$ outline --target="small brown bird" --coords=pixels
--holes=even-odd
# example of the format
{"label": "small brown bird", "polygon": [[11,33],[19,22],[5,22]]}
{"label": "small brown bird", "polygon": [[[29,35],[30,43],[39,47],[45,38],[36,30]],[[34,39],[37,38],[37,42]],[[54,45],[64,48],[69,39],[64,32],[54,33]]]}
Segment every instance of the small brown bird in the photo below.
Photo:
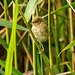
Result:
{"label": "small brown bird", "polygon": [[45,21],[45,20],[40,17],[34,17],[34,18],[31,23],[32,27],[32,31],[35,37],[38,42],[45,42],[48,38],[48,27]]}

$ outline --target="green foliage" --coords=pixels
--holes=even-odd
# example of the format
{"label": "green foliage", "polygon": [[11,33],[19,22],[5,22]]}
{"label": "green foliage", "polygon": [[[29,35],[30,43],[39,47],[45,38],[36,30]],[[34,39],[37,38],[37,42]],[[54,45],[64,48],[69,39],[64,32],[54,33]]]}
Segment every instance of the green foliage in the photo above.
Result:
{"label": "green foliage", "polygon": [[30,19],[31,15],[33,11],[37,5],[37,2],[38,4],[39,0],[30,0],[26,8],[24,15],[27,21],[27,23]]}
{"label": "green foliage", "polygon": [[7,54],[7,57],[5,70],[5,75],[11,75],[12,71],[12,67],[13,55],[14,48],[16,44],[15,42],[17,41],[15,41],[16,37],[16,29],[17,21],[18,9],[18,0],[15,0],[15,6],[14,13],[13,24],[11,36],[10,42]]}
{"label": "green foliage", "polygon": [[[70,8],[70,6],[68,4],[64,6],[50,13],[53,14],[60,11],[64,10],[68,8]],[[71,3],[72,6],[74,7],[75,6],[75,2]]]}
{"label": "green foliage", "polygon": [[56,73],[57,74],[59,74],[60,73],[58,69],[53,65],[52,67],[53,69]]}
{"label": "green foliage", "polygon": [[72,62],[72,54],[71,50],[68,50],[67,52],[67,56],[68,60]]}
{"label": "green foliage", "polygon": [[72,70],[70,66],[69,66],[67,62],[66,63],[65,61],[66,65],[71,72],[72,75],[75,75]]}
{"label": "green foliage", "polygon": [[64,51],[65,51],[74,46],[75,46],[75,41],[74,41],[68,45],[60,52],[58,56]]}
{"label": "green foliage", "polygon": [[[2,20],[0,20],[0,26],[9,27],[7,28],[12,28],[13,23],[8,21]],[[17,24],[16,30],[17,29],[25,31],[28,31],[28,29],[22,26]]]}
{"label": "green foliage", "polygon": [[[58,42],[60,36],[63,34],[64,39],[65,38],[63,32],[65,32],[68,37],[68,30],[67,32],[66,28],[69,29],[65,22],[65,20],[69,20],[67,21],[71,20],[68,18],[70,17],[64,16],[58,12],[69,8],[71,7],[68,5],[62,6],[62,7],[58,9],[56,1],[54,0],[55,4],[54,2],[56,10],[54,11],[52,11],[50,10],[54,8],[50,7],[52,3],[51,0],[48,1],[50,2],[46,1],[47,4],[48,2],[48,6],[49,10],[42,8],[38,6],[38,9],[36,6],[37,6],[37,5],[40,0],[29,0],[29,3],[28,4],[24,3],[26,4],[19,4],[18,6],[18,0],[14,0],[15,2],[15,8],[13,18],[13,22],[6,21],[7,19],[7,4],[6,0],[4,0],[5,17],[5,18],[5,20],[1,20],[0,18],[0,26],[5,27],[12,28],[12,31],[10,40],[10,44],[7,44],[5,40],[1,37],[1,34],[0,37],[0,42],[3,47],[7,50],[7,58],[6,63],[4,62],[0,59],[0,65],[4,67],[5,68],[5,72],[3,70],[0,70],[0,73],[7,75],[12,75],[10,74],[19,75],[23,75],[22,73],[13,67],[12,66],[13,58],[13,54],[14,50],[16,47],[16,38],[18,41],[17,37],[18,39],[18,36],[16,36],[16,29],[23,31],[29,31],[35,41],[36,49],[35,46],[31,47],[32,45],[32,43],[30,43],[30,48],[31,52],[33,47],[35,49],[34,53],[36,54],[33,55],[35,60],[34,65],[35,66],[34,73],[35,71],[34,75],[37,75],[37,71],[39,71],[39,75],[42,75],[40,74],[44,75],[44,65],[45,63],[46,67],[51,74],[52,75],[52,71],[53,73],[52,69],[57,73],[55,74],[59,74],[60,72],[60,68],[62,63],[61,62],[62,59],[60,55],[60,60],[57,56],[58,54],[58,56],[62,53],[67,50],[67,57],[68,61],[71,61],[70,64],[73,64],[72,63],[72,54],[71,50],[69,50],[67,49],[69,49],[74,46],[75,46],[75,41],[74,41],[71,43],[67,45],[66,43],[60,42],[59,44],[59,40]],[[48,54],[46,54],[50,57],[47,57],[45,53],[42,53],[41,56],[41,60],[40,60],[38,55],[37,55],[37,47],[39,51],[43,51],[42,50],[39,46],[38,42],[36,42],[36,40],[31,30],[31,27],[30,22],[29,22],[32,15],[32,11],[33,12],[36,7],[36,10],[36,14],[38,14],[38,11],[39,9],[45,11],[49,13],[45,15],[41,18],[46,18],[44,17],[48,16],[48,23],[49,29],[48,27],[50,35],[48,41],[49,39],[49,52],[47,49],[46,51],[50,53]],[[24,22],[27,27],[28,28],[26,28],[22,26],[17,24],[17,17],[18,13],[18,9],[19,7],[19,12],[21,16],[20,16],[23,20]],[[55,29],[55,25],[52,24],[54,24],[53,17],[52,18],[51,14],[55,15],[54,14],[57,16],[57,20],[55,20],[56,23],[56,21],[58,22],[57,25],[57,29]],[[67,63],[68,62],[65,62],[68,69],[71,71],[72,75],[74,75],[74,74],[71,68],[71,65],[69,66]],[[20,10],[20,6],[25,6],[26,9],[24,13]],[[53,56],[52,51],[54,50],[55,54],[54,53],[55,57],[55,58],[57,62],[54,61],[52,57],[53,57],[52,54]],[[28,45],[27,41],[28,42],[26,38],[27,38],[27,35],[25,39],[24,38],[24,43],[25,43],[27,47]],[[59,50],[63,47],[63,45],[67,47],[63,48],[61,52],[59,54]],[[17,59],[17,53],[14,53],[15,57],[16,61]],[[75,2],[74,2],[70,4],[74,7],[75,6]],[[53,46],[52,45],[52,41],[56,41],[54,42],[53,42],[55,46]],[[40,61],[42,66],[40,68]],[[60,43],[62,43],[60,47],[59,48]],[[54,35],[54,37],[52,37],[50,36]],[[52,26],[52,31],[51,28],[51,24]],[[59,37],[58,34],[60,32],[60,33]],[[60,17],[59,19],[58,17],[59,15]],[[58,30],[62,30],[61,31],[57,32],[59,31]],[[44,60],[43,62],[42,64],[42,60]],[[54,48],[53,50],[52,47],[54,47]],[[65,10],[67,11],[66,13],[69,11]],[[72,21],[75,22],[75,20]],[[68,39],[67,42],[69,42]],[[47,44],[46,46],[48,47]],[[38,65],[38,70],[37,68]],[[65,27],[65,31],[64,29]],[[42,67],[42,71],[41,69]],[[68,24],[69,26],[69,23]],[[17,67],[17,64],[16,65]]]}
{"label": "green foliage", "polygon": [[3,38],[2,39],[0,35],[0,42],[5,49],[9,48],[8,47],[7,43],[6,42]]}
{"label": "green foliage", "polygon": [[[13,66],[12,69],[12,74],[17,75],[24,75],[18,70],[16,70]],[[0,59],[0,65],[4,67],[5,68],[6,63]]]}

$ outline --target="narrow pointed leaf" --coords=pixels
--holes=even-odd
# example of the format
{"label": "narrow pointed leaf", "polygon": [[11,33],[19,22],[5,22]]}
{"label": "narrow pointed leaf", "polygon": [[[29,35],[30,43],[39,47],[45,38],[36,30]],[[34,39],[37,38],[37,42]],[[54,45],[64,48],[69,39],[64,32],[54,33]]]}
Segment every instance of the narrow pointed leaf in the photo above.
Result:
{"label": "narrow pointed leaf", "polygon": [[[8,21],[2,20],[0,20],[0,26],[4,26],[10,28],[12,28],[13,23]],[[16,30],[17,29],[27,31],[28,31],[28,29],[22,26],[17,24]]]}
{"label": "narrow pointed leaf", "polygon": [[37,5],[39,1],[40,0],[30,0],[26,8],[24,15],[27,21],[27,23],[30,19],[31,15],[33,11]]}
{"label": "narrow pointed leaf", "polygon": [[64,51],[67,50],[73,46],[75,46],[75,41],[74,41],[68,45],[60,52],[58,56]]}
{"label": "narrow pointed leaf", "polygon": [[[12,74],[17,75],[23,75],[20,71],[16,70],[13,66],[12,69]],[[0,59],[0,65],[5,68],[6,63]]]}
{"label": "narrow pointed leaf", "polygon": [[[68,8],[70,8],[69,4],[68,4],[64,6],[50,13],[53,14],[59,11],[64,10]],[[74,7],[75,6],[75,2],[71,3],[72,6]]]}
{"label": "narrow pointed leaf", "polygon": [[71,72],[72,75],[75,75],[72,70],[70,66],[69,66],[67,62],[66,63],[65,61],[66,65]]}

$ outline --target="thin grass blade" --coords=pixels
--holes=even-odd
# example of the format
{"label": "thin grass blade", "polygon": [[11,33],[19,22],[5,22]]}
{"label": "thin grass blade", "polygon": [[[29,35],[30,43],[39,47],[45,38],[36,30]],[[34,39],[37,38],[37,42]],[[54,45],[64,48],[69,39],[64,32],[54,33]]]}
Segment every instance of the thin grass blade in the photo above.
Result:
{"label": "thin grass blade", "polygon": [[[68,4],[64,6],[50,13],[52,14],[56,13],[56,12],[64,10],[68,8],[70,8],[69,4]],[[75,6],[75,2],[74,2],[70,4],[73,6]]]}
{"label": "thin grass blade", "polygon": [[66,63],[65,61],[66,65],[70,71],[71,71],[72,75],[75,75],[72,70],[70,66],[69,66],[67,62]]}
{"label": "thin grass blade", "polygon": [[75,46],[75,41],[74,41],[68,45],[59,53],[58,58],[59,56],[63,51],[67,50],[73,46]]}

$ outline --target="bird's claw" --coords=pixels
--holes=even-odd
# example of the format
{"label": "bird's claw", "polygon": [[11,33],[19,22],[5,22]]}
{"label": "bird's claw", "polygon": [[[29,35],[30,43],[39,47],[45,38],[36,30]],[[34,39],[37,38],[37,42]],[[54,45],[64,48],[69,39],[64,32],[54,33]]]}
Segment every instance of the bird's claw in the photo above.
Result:
{"label": "bird's claw", "polygon": [[44,52],[44,48],[43,47],[42,51],[38,52],[38,54],[42,54]]}
{"label": "bird's claw", "polygon": [[37,39],[33,39],[33,42],[37,42]]}

